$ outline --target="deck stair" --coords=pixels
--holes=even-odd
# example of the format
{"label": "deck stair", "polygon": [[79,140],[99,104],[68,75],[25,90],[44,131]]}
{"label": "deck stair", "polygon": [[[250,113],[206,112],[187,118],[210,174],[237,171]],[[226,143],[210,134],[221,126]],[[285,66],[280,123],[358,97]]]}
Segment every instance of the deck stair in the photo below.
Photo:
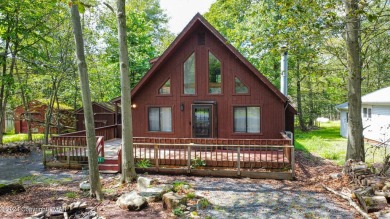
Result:
{"label": "deck stair", "polygon": [[119,158],[111,157],[113,158],[107,157],[106,156],[103,163],[99,163],[99,172],[102,173],[108,173],[112,174],[120,172],[120,165],[118,159]]}

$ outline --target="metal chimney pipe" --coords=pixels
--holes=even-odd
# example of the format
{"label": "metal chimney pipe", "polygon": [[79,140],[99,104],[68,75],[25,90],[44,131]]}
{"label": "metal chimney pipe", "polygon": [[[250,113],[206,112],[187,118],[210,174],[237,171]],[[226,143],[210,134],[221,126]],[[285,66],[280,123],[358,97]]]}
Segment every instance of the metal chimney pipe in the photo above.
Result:
{"label": "metal chimney pipe", "polygon": [[281,87],[280,85],[281,93],[283,93],[286,97],[288,94],[288,59],[288,55],[287,48],[288,47],[284,46],[280,48],[282,49],[281,59]]}

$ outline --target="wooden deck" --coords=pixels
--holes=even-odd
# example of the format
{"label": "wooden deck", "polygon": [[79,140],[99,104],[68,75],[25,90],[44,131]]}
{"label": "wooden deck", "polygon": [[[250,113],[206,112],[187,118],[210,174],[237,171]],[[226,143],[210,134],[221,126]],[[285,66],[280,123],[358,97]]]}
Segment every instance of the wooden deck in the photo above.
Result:
{"label": "wooden deck", "polygon": [[[294,177],[294,146],[288,143],[292,141],[286,138],[282,139],[212,139],[183,139],[161,138],[134,138],[134,156],[136,164],[141,161],[149,163],[148,168],[136,168],[138,172],[151,172],[173,174],[182,174],[212,176],[247,177],[254,178],[291,179]],[[45,152],[44,163],[47,166],[70,168],[79,168],[87,163],[86,147],[79,144],[85,144],[85,137],[80,136],[61,136],[53,138],[52,145],[46,145],[42,147]],[[103,171],[116,172],[120,172],[121,156],[121,138],[110,138],[111,134],[106,130],[109,139],[105,139],[106,136],[97,136],[97,150],[100,157],[104,157],[104,163],[99,164],[99,169]],[[196,166],[196,161],[204,163],[206,166]]]}
{"label": "wooden deck", "polygon": [[[156,162],[157,157],[159,165],[180,166],[186,166],[188,163],[188,158],[201,160],[206,162],[206,166],[211,167],[237,167],[237,161],[238,153],[240,153],[241,168],[285,168],[290,166],[290,161],[285,155],[283,148],[250,146],[243,147],[238,145],[237,146],[219,145],[177,144],[173,145],[169,144],[158,144],[158,150],[156,150],[156,145],[149,143],[134,143],[134,157],[136,162],[145,159]],[[105,142],[105,157],[109,159],[117,158],[121,143],[121,139],[113,139]],[[188,153],[188,146],[192,147],[190,153]],[[241,150],[238,152],[238,147]]]}

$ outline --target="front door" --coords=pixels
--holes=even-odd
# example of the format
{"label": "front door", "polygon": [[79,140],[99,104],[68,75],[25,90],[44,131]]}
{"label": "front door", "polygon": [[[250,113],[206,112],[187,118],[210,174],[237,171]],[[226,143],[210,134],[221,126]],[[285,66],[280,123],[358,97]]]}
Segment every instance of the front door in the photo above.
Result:
{"label": "front door", "polygon": [[195,138],[211,138],[212,136],[212,125],[213,127],[212,120],[213,122],[212,115],[213,115],[212,110],[212,105],[193,105],[192,108],[192,112],[193,116],[192,120],[193,136]]}

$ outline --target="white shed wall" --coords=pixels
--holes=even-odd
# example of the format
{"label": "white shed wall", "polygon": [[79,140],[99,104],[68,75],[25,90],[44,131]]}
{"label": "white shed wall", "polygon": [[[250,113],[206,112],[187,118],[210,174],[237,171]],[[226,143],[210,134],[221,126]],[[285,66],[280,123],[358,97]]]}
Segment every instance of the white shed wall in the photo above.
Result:
{"label": "white shed wall", "polygon": [[340,111],[340,135],[345,138],[347,138],[348,134],[348,130],[347,115],[347,111]]}
{"label": "white shed wall", "polygon": [[372,109],[372,114],[371,118],[363,118],[363,113],[362,116],[363,124],[363,128],[365,128],[363,132],[364,137],[373,140],[380,142],[387,141],[390,137],[390,106],[380,106],[376,105],[370,106],[363,105],[363,109],[365,107],[371,107]]}

